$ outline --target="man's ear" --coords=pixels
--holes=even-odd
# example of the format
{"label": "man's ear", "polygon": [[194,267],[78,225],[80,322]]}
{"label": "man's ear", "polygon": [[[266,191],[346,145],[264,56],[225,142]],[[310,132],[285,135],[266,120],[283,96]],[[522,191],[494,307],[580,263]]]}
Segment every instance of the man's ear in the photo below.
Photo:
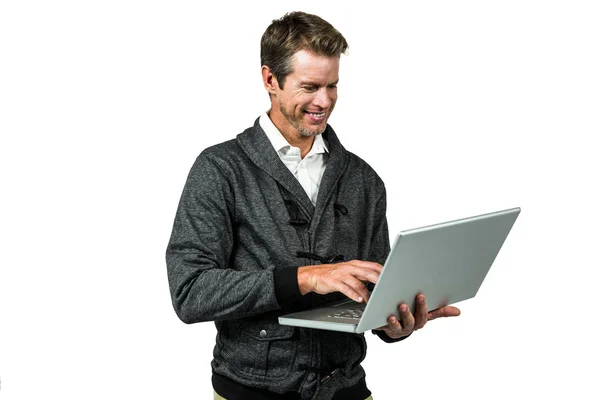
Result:
{"label": "man's ear", "polygon": [[279,89],[279,85],[276,78],[272,73],[269,67],[265,65],[263,65],[261,70],[262,74],[263,84],[266,90],[268,91],[269,95],[273,95],[275,94],[277,89]]}

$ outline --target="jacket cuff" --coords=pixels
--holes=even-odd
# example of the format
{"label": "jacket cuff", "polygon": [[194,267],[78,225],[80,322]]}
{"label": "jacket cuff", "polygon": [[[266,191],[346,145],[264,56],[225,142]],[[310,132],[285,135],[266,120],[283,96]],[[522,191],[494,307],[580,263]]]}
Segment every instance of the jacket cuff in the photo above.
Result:
{"label": "jacket cuff", "polygon": [[276,268],[273,272],[276,298],[280,307],[285,308],[303,297],[299,291],[297,273],[298,267],[290,267],[286,268]]}
{"label": "jacket cuff", "polygon": [[380,330],[372,330],[372,333],[376,335],[382,340],[387,343],[395,343],[403,340],[409,337],[412,333],[407,336],[396,339],[392,338],[389,337],[384,331]]}

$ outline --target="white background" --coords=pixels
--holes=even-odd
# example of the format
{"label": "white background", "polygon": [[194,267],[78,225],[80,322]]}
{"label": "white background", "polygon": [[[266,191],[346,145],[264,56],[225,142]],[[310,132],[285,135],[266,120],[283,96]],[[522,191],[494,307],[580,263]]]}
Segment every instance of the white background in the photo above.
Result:
{"label": "white background", "polygon": [[215,332],[213,323],[186,325],[178,320],[170,304],[164,255],[181,190],[194,159],[204,147],[233,138],[270,106],[260,78],[259,40],[270,21],[294,9],[318,14],[338,28],[350,42],[350,53],[341,60],[338,106],[330,121],[347,149],[360,155],[380,173],[388,189],[390,232],[517,206],[523,210],[476,298],[462,303],[462,317],[434,322],[401,344],[388,345],[369,334],[369,353],[364,364],[375,400],[404,399],[598,398],[599,350],[597,312],[599,217],[597,137],[600,131],[600,6],[595,1],[423,1],[413,2],[281,1],[220,2],[107,0],[103,1],[1,1],[0,6],[0,374],[2,399],[106,399],[110,398],[211,399],[210,368]]}

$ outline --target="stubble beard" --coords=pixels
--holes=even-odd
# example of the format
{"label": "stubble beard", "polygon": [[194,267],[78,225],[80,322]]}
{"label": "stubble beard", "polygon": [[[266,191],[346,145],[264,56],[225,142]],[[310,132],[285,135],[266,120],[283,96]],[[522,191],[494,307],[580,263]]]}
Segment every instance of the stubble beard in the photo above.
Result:
{"label": "stubble beard", "polygon": [[282,104],[279,105],[281,114],[283,115],[288,122],[292,126],[299,132],[301,136],[308,137],[313,137],[322,134],[325,130],[327,125],[325,123],[325,127],[321,129],[317,128],[311,130],[311,129],[306,126],[300,121],[294,119],[294,116],[287,113]]}

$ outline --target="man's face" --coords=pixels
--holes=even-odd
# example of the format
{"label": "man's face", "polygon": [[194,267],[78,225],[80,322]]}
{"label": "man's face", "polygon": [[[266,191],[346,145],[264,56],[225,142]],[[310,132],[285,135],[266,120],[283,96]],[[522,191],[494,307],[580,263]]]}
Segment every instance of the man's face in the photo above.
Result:
{"label": "man's face", "polygon": [[292,62],[292,72],[286,77],[283,90],[278,84],[274,84],[270,116],[275,125],[284,135],[297,138],[298,135],[308,137],[321,134],[326,129],[327,121],[333,110],[337,99],[337,88],[339,68],[339,57],[317,56],[305,50],[301,50],[293,55]]}

